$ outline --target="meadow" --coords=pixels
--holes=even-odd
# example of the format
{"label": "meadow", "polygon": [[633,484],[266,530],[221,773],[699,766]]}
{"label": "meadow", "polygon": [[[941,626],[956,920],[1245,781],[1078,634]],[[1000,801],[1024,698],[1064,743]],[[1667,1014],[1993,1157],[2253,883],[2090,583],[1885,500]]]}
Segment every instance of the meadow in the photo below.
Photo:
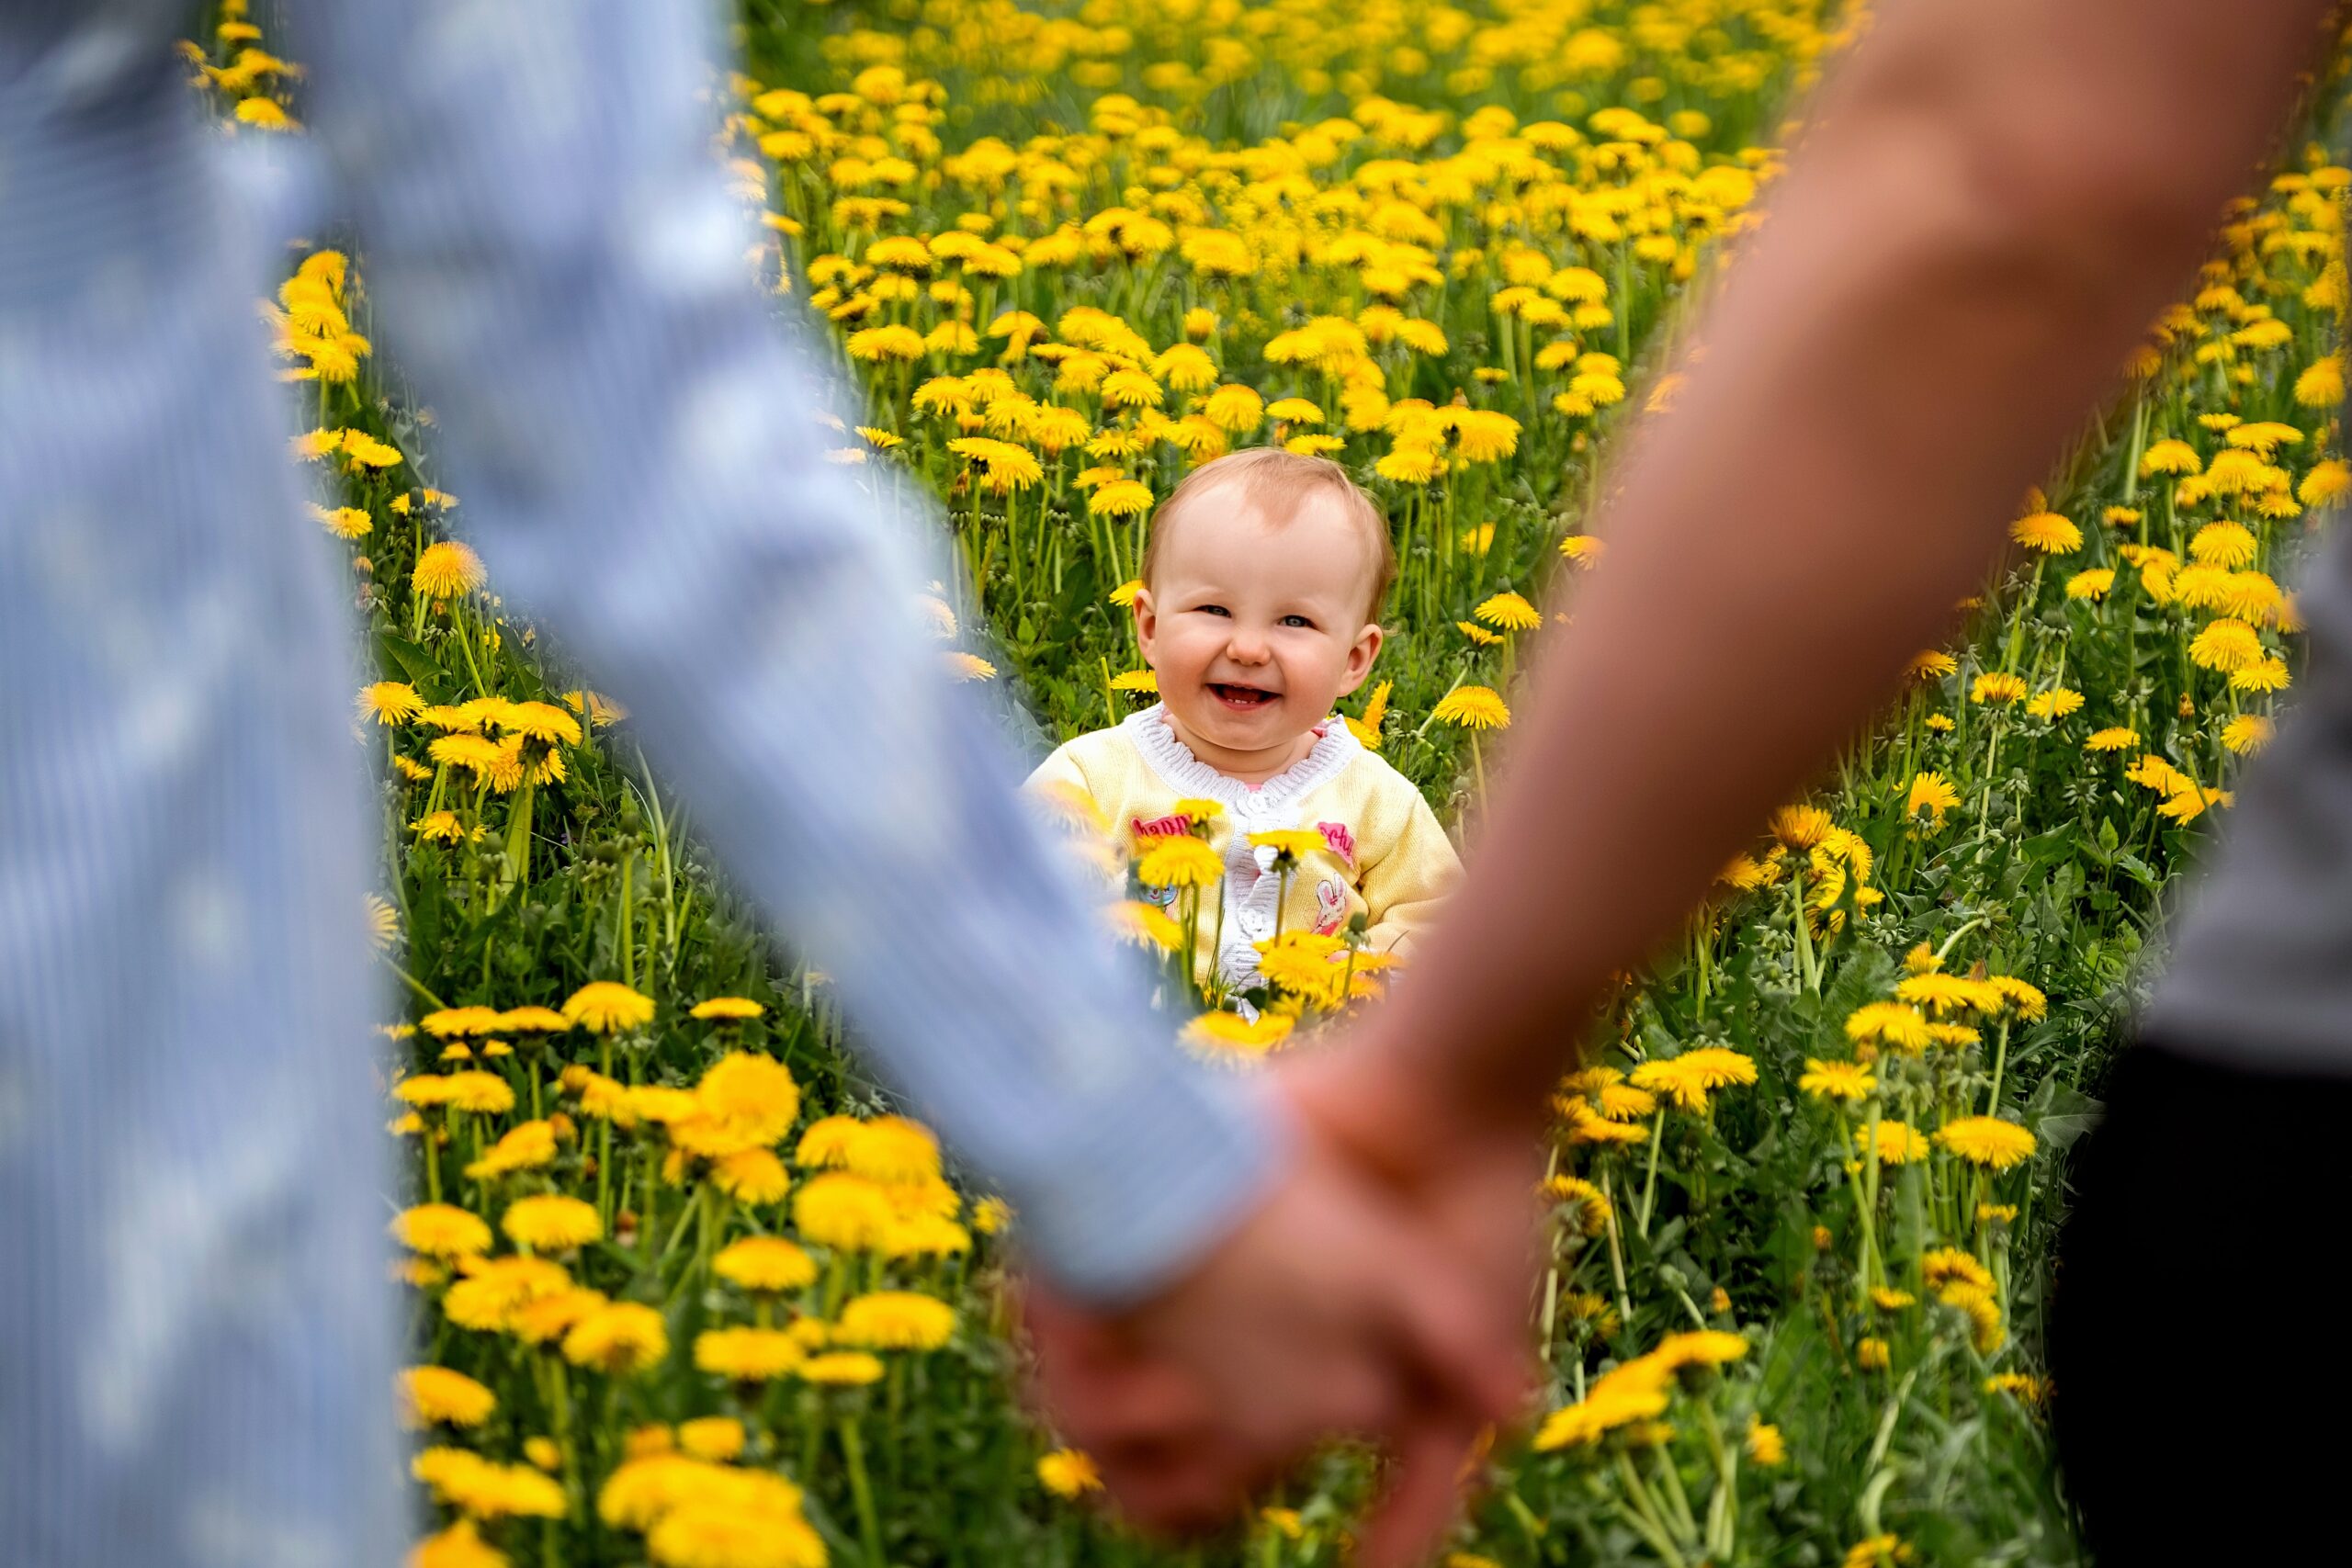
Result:
{"label": "meadow", "polygon": [[[2041,1333],[2071,1145],[2089,1125],[2173,894],[2298,669],[2290,567],[2352,475],[2336,450],[2347,288],[2335,71],[2268,181],[2232,210],[2189,292],[2152,324],[2121,397],[2015,510],[2012,542],[1952,642],[1918,654],[1900,703],[1731,863],[1675,954],[1618,987],[1587,1061],[1554,1095],[1547,1273],[1529,1313],[1553,1381],[1546,1415],[1495,1442],[1448,1565],[2063,1563],[2080,1555],[2049,1435]],[[1150,508],[1190,467],[1252,443],[1333,457],[1380,500],[1403,562],[1377,676],[1346,717],[1470,840],[1532,649],[1607,554],[1585,531],[1617,427],[1672,400],[1691,311],[1768,196],[1808,84],[1869,28],[1815,0],[908,0],[869,5],[746,0],[740,74],[714,81],[716,144],[763,243],[746,266],[837,350],[846,394],[831,460],[856,468],[882,512],[922,506],[945,529],[953,580],[929,587],[941,654],[1037,750],[1151,700],[1125,611]],[[1130,1539],[1099,1507],[1091,1465],[1020,1408],[1001,1286],[1021,1224],[858,1070],[821,972],[778,954],[705,855],[623,713],[503,610],[418,418],[372,357],[364,254],[320,248],[295,265],[269,309],[317,472],[379,667],[356,708],[384,806],[380,959],[403,1010],[386,1023],[385,1117],[409,1185],[390,1199],[414,1362],[400,1382],[429,1568],[520,1562],[768,1568],[829,1563],[1337,1563],[1374,1472],[1362,1453],[1329,1453],[1225,1541],[1175,1554]],[[1185,1024],[1191,1045],[1241,1071],[1376,1000],[1386,977],[1292,934],[1262,1021]],[[236,135],[300,134],[301,80],[238,3],[188,45],[192,73]],[[1186,983],[1196,921],[1129,902],[1105,926],[1161,959],[1179,1013],[1216,1005]],[[1202,856],[1154,851],[1136,872],[1193,911],[1216,893]]]}

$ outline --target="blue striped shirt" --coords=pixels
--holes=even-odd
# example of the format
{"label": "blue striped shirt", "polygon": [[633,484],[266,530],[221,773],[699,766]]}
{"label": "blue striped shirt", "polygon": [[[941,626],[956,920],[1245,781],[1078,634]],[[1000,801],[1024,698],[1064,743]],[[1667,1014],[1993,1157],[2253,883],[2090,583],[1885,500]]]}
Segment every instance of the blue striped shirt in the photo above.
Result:
{"label": "blue striped shirt", "polygon": [[[393,1183],[364,1042],[381,1000],[363,955],[371,814],[349,705],[360,675],[333,551],[310,522],[254,307],[283,263],[234,161],[251,149],[209,126],[171,50],[184,6],[168,0],[0,0],[0,1562],[32,1564],[389,1562],[402,1540],[388,1386],[396,1344],[381,1247]],[[1109,1299],[1148,1289],[1219,1235],[1266,1179],[1273,1125],[1250,1091],[1178,1053],[1013,792],[1019,766],[993,726],[947,682],[915,606],[931,549],[821,458],[818,359],[744,267],[752,235],[711,155],[713,57],[699,8],[620,0],[308,0],[290,17],[312,135],[277,148],[294,209],[356,235],[380,346],[436,414],[437,451],[498,589],[625,705],[724,864],[835,978],[878,1064],[1017,1206],[1040,1259],[1073,1288]]]}

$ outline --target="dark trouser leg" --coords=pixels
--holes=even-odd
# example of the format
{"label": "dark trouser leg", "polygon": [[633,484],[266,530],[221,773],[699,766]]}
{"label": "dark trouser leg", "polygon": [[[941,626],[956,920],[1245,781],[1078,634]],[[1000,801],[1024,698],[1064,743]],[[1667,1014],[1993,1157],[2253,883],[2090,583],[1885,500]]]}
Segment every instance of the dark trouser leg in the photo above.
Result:
{"label": "dark trouser leg", "polygon": [[2346,1234],[2352,1218],[2352,1078],[2231,1071],[2149,1043],[2127,1054],[2112,1077],[2107,1121],[2085,1142],[2073,1210],[2061,1241],[2050,1335],[2056,1431],[2070,1495],[2079,1503],[2093,1559],[2109,1568],[2157,1564],[2352,1562],[2352,1344],[2344,1333],[2352,1307]]}

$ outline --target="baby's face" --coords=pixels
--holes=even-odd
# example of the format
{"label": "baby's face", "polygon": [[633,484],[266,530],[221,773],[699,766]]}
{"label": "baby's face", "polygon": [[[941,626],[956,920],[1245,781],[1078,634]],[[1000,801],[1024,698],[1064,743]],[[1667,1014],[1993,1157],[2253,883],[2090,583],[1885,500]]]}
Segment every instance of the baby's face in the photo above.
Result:
{"label": "baby's face", "polygon": [[1160,547],[1155,563],[1156,584],[1137,592],[1134,612],[1143,655],[1157,674],[1159,693],[1184,737],[1211,765],[1233,767],[1291,744],[1329,713],[1335,699],[1358,688],[1370,671],[1383,634],[1365,619],[1374,561],[1362,530],[1332,499],[1316,496],[1289,518],[1272,524],[1233,485],[1205,493]]}

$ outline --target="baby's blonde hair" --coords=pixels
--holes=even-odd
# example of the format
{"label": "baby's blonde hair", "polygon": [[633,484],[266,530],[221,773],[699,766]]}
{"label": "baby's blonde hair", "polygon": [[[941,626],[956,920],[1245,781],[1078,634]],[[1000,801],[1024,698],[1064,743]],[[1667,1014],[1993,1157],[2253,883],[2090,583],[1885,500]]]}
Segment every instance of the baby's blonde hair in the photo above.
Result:
{"label": "baby's blonde hair", "polygon": [[1337,497],[1349,516],[1363,530],[1372,547],[1374,569],[1366,612],[1367,621],[1375,620],[1396,573],[1397,562],[1387,523],[1370,496],[1355,484],[1340,465],[1325,457],[1299,455],[1280,447],[1252,447],[1213,459],[1188,473],[1154,514],[1140,568],[1141,580],[1148,585],[1154,581],[1157,555],[1173,525],[1206,491],[1225,483],[1234,484],[1272,521],[1286,520],[1309,497],[1323,493]]}

